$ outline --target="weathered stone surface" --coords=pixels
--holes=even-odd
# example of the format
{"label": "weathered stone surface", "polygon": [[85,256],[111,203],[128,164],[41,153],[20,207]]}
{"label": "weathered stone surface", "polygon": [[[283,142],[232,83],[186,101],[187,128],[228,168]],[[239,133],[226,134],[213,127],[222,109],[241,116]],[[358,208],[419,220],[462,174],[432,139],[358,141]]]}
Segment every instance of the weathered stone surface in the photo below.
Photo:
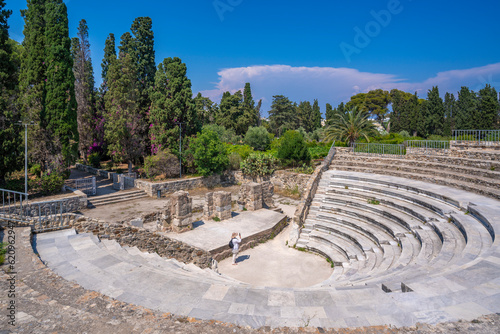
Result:
{"label": "weathered stone surface", "polygon": [[207,193],[205,198],[206,202],[204,206],[204,219],[209,219],[217,216],[221,220],[223,220],[231,218],[231,192],[217,191],[219,192],[213,192]]}
{"label": "weathered stone surface", "polygon": [[244,201],[246,210],[254,211],[262,208],[262,185],[258,183],[253,182],[251,183],[243,184],[240,189],[240,193],[239,195],[240,201]]}
{"label": "weathered stone surface", "polygon": [[142,218],[135,218],[137,219],[133,219],[129,222],[131,226],[137,227],[141,227],[142,229],[144,222]]}

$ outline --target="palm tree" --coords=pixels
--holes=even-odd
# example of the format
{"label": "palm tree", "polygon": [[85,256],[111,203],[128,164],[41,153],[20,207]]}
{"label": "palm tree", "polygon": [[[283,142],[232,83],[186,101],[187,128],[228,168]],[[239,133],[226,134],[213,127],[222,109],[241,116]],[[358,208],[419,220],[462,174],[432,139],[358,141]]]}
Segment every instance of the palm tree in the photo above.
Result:
{"label": "palm tree", "polygon": [[331,125],[325,130],[325,136],[324,141],[337,140],[348,142],[351,147],[354,142],[355,143],[358,138],[363,137],[369,141],[369,136],[377,134],[376,129],[372,121],[368,119],[368,113],[364,112],[356,106],[351,109],[346,111],[345,114],[339,113],[333,117]]}

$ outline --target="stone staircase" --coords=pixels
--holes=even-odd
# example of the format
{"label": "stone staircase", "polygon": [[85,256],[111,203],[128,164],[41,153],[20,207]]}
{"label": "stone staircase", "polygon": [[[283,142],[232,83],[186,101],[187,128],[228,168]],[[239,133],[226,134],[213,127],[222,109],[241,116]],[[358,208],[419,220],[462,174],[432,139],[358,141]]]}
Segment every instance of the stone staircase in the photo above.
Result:
{"label": "stone staircase", "polygon": [[117,203],[129,201],[148,197],[147,193],[142,190],[134,189],[129,190],[119,191],[112,194],[103,195],[99,196],[93,196],[88,198],[88,207],[90,208]]}

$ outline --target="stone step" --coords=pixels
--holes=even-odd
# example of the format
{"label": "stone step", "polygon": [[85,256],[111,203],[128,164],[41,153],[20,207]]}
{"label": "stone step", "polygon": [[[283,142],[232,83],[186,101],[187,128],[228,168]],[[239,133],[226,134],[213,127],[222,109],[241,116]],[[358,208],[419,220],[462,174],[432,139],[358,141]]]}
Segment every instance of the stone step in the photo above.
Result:
{"label": "stone step", "polygon": [[422,181],[432,184],[444,185],[444,186],[456,188],[496,199],[500,199],[500,183],[487,181],[488,186],[481,184],[476,184],[466,181],[453,179],[445,176],[441,177],[430,174],[422,174],[399,171],[388,168],[382,169],[378,169],[366,167],[348,166],[330,166],[335,170],[346,171],[387,175]]}
{"label": "stone step", "polygon": [[137,191],[118,192],[111,195],[105,195],[102,197],[90,197],[88,201],[88,207],[94,207],[117,203],[134,200],[149,197],[144,191],[140,190],[135,190]]}
{"label": "stone step", "polygon": [[325,202],[332,203],[330,202],[340,203],[344,205],[354,205],[360,208],[364,208],[368,210],[371,208],[385,208],[382,210],[391,209],[386,211],[390,212],[400,212],[412,216],[424,224],[430,222],[435,221],[443,217],[432,211],[414,204],[392,198],[387,198],[380,196],[366,195],[368,196],[356,195],[351,195],[339,192],[333,195],[329,194],[325,195],[320,202],[325,203]]}
{"label": "stone step", "polygon": [[374,168],[383,168],[389,166],[394,169],[403,171],[427,173],[430,172],[442,174],[444,172],[447,174],[454,175],[471,176],[488,179],[500,180],[500,171],[495,166],[491,166],[491,162],[489,163],[490,167],[488,168],[479,168],[460,165],[450,165],[437,162],[433,162],[410,159],[389,159],[379,158],[377,159],[349,160],[345,159],[338,159],[334,161],[334,166],[360,166]]}

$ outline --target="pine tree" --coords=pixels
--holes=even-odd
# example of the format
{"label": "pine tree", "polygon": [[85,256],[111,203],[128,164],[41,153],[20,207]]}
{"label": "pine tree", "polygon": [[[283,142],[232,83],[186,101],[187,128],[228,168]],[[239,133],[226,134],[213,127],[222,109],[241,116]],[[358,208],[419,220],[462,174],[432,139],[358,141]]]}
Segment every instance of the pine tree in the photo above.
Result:
{"label": "pine tree", "polygon": [[46,71],[47,80],[45,88],[46,93],[44,109],[42,111],[42,118],[47,127],[50,136],[59,142],[60,147],[56,146],[52,154],[56,155],[61,153],[67,162],[71,162],[75,159],[76,155],[78,135],[76,116],[76,104],[74,86],[73,63],[70,50],[71,46],[71,41],[68,34],[68,28],[67,9],[65,4],[60,0],[53,0],[46,4],[45,19],[46,27],[45,31],[47,73]]}
{"label": "pine tree", "polygon": [[317,99],[315,99],[313,104],[312,111],[312,129],[308,132],[312,132],[315,130],[319,128],[321,128],[321,122],[322,118],[320,109],[319,104]]}
{"label": "pine tree", "polygon": [[18,79],[20,60],[16,52],[16,42],[9,39],[8,31],[9,27],[7,21],[12,12],[4,9],[5,5],[4,0],[0,0],[0,79],[0,118],[0,188],[5,184],[5,178],[7,174],[16,170],[22,166],[22,137],[21,139],[19,128],[15,126],[20,117],[14,102],[18,92]]}
{"label": "pine tree", "polygon": [[141,157],[144,152],[144,139],[141,135],[143,132],[144,123],[142,117],[138,114],[137,109],[139,95],[136,70],[134,61],[129,54],[122,54],[120,58],[112,61],[109,65],[107,76],[109,80],[108,85],[109,90],[104,97],[106,105],[105,137],[108,145],[108,151],[115,161],[127,161],[129,166],[129,173],[132,168],[132,163]]}
{"label": "pine tree", "polygon": [[73,71],[75,78],[75,95],[77,103],[77,120],[79,139],[78,148],[85,164],[87,163],[87,154],[89,147],[93,144],[95,136],[93,122],[95,117],[94,82],[93,70],[90,52],[90,44],[88,38],[88,28],[85,20],[83,18],[79,24],[77,36],[79,36],[72,39],[72,51],[74,64]]}
{"label": "pine tree", "polygon": [[193,98],[194,107],[196,111],[196,117],[199,121],[202,127],[207,124],[212,124],[215,122],[215,118],[217,110],[216,104],[211,101],[208,97],[203,97],[200,91],[194,99]]}
{"label": "pine tree", "polygon": [[426,102],[425,107],[426,130],[427,136],[432,135],[443,135],[444,114],[444,110],[443,101],[439,95],[439,91],[437,86],[435,86],[430,90],[428,91],[427,104]]}
{"label": "pine tree", "polygon": [[444,104],[445,119],[443,132],[445,136],[450,136],[452,135],[452,131],[455,127],[454,116],[455,118],[456,107],[456,103],[454,95],[447,92],[445,95]]}
{"label": "pine tree", "polygon": [[476,114],[477,116],[475,120],[476,129],[493,129],[496,127],[496,123],[500,106],[499,102],[497,98],[498,95],[495,88],[491,87],[491,85],[487,84],[484,88],[479,91],[478,96],[478,109]]}
{"label": "pine tree", "polygon": [[457,101],[456,106],[456,112],[455,123],[456,129],[465,130],[469,130],[476,129],[476,125],[474,124],[475,114],[477,110],[477,98],[475,92],[471,90],[467,87],[463,86],[459,92]]}
{"label": "pine tree", "polygon": [[191,135],[200,130],[200,123],[196,116],[196,110],[192,102],[192,98],[191,81],[186,77],[187,69],[186,64],[182,63],[181,58],[166,58],[158,66],[155,77],[155,88],[151,90],[151,99],[152,103],[149,116],[150,126],[149,130],[153,153],[162,147],[171,149],[174,153],[178,151],[179,130],[180,126],[176,123],[182,122],[182,136]]}

